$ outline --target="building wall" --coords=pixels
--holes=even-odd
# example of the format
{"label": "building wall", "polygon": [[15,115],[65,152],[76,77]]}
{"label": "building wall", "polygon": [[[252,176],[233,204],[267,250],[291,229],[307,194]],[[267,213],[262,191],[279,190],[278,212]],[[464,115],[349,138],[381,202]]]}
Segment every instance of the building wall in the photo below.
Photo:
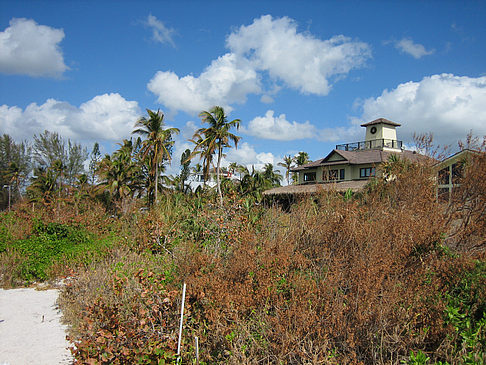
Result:
{"label": "building wall", "polygon": [[[376,125],[367,126],[366,129],[366,135],[365,139],[366,141],[378,139],[385,139],[396,140],[397,138],[396,131],[395,127],[381,124]],[[375,134],[371,134],[370,130],[373,126],[377,128],[377,132]]]}
{"label": "building wall", "polygon": [[[371,168],[375,167],[375,164],[352,165],[346,164],[338,164],[331,166],[320,166],[315,168],[302,171],[298,173],[299,180],[298,181],[299,184],[308,183],[312,183],[304,180],[304,174],[315,173],[316,177],[314,183],[320,183],[329,182],[329,180],[323,180],[325,170],[329,171],[330,170],[338,170],[338,179],[335,181],[341,181],[358,180],[363,179],[360,175],[360,168]],[[342,168],[345,172],[344,180],[340,180],[339,175]],[[375,169],[376,175],[379,172]]]}

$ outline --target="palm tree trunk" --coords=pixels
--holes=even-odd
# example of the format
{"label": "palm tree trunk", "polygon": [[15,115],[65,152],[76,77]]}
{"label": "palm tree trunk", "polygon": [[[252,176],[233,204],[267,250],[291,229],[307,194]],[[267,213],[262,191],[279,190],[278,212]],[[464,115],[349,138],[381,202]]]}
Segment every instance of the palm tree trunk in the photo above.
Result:
{"label": "palm tree trunk", "polygon": [[222,154],[222,146],[220,145],[218,150],[218,154],[217,171],[216,170],[217,176],[217,189],[220,200],[220,205],[222,208],[223,204],[223,201],[221,189],[220,184],[220,166]]}

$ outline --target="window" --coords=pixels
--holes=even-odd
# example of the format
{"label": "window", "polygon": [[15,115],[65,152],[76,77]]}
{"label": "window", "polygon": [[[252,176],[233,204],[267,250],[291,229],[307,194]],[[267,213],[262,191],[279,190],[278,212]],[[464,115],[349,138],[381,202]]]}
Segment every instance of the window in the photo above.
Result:
{"label": "window", "polygon": [[308,182],[315,181],[316,179],[316,172],[307,172],[309,173],[304,173],[304,182]]}
{"label": "window", "polygon": [[365,168],[360,168],[360,178],[365,178],[373,176],[375,176],[375,168],[373,167],[369,167]]}
{"label": "window", "polygon": [[452,183],[455,184],[459,183],[461,178],[462,178],[463,172],[463,164],[459,162],[458,163],[454,163],[452,166]]}
{"label": "window", "polygon": [[438,180],[439,185],[448,185],[449,183],[449,167],[447,167],[445,168],[440,170],[439,172],[439,176]]}
{"label": "window", "polygon": [[338,179],[338,170],[329,170],[329,181],[334,181]]}
{"label": "window", "polygon": [[331,181],[344,180],[345,176],[345,169],[340,169],[326,170],[327,169],[323,170],[322,179],[324,181]]}

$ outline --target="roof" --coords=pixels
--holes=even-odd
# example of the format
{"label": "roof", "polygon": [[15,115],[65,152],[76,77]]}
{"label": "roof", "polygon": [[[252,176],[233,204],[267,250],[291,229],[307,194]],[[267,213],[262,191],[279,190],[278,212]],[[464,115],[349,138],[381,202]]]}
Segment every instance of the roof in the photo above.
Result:
{"label": "roof", "polygon": [[[344,151],[335,149],[324,158],[295,168],[290,171],[295,172],[315,168],[322,166],[331,166],[341,164],[359,165],[366,164],[376,164],[386,162],[391,155],[395,154],[402,158],[415,162],[425,160],[427,157],[414,151],[404,150],[400,152],[386,151],[375,149],[369,149],[353,151]],[[328,161],[330,157],[335,154],[340,155],[343,159],[339,161]]]}
{"label": "roof", "polygon": [[304,194],[312,194],[317,193],[320,191],[331,191],[344,192],[348,190],[357,191],[362,189],[370,180],[353,180],[351,181],[346,181],[327,183],[317,184],[295,185],[291,185],[280,187],[274,188],[263,192],[263,195],[276,195],[297,194],[295,195]]}
{"label": "roof", "polygon": [[448,164],[453,163],[462,158],[466,158],[470,155],[473,154],[478,155],[482,152],[476,150],[468,149],[467,148],[457,152],[450,156],[438,162],[434,165],[434,167],[440,169],[444,167],[450,165]]}
{"label": "roof", "polygon": [[384,118],[379,118],[377,119],[372,121],[364,124],[361,124],[362,127],[379,124],[386,124],[394,126],[401,126],[401,124],[388,120]]}

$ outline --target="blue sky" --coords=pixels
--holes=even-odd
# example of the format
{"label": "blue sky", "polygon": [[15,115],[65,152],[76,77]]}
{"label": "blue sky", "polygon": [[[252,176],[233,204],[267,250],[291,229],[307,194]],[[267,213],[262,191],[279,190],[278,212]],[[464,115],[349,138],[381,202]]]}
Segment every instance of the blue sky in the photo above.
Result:
{"label": "blue sky", "polygon": [[229,112],[229,117],[242,119],[239,150],[228,152],[227,161],[258,166],[270,162],[276,164],[285,155],[306,151],[314,159],[325,156],[336,144],[364,140],[364,131],[360,124],[381,117],[401,123],[397,137],[410,145],[413,133],[433,132],[437,144],[454,144],[470,131],[479,136],[486,135],[486,2],[350,1],[120,1],[0,1],[0,133],[7,133],[18,140],[29,139],[47,129],[90,146],[96,141],[102,143],[105,152],[111,152],[123,138],[129,138],[135,121],[147,108],[164,111],[166,124],[182,129],[176,143],[174,161],[191,144],[186,140],[201,123],[197,113],[219,104]]}

